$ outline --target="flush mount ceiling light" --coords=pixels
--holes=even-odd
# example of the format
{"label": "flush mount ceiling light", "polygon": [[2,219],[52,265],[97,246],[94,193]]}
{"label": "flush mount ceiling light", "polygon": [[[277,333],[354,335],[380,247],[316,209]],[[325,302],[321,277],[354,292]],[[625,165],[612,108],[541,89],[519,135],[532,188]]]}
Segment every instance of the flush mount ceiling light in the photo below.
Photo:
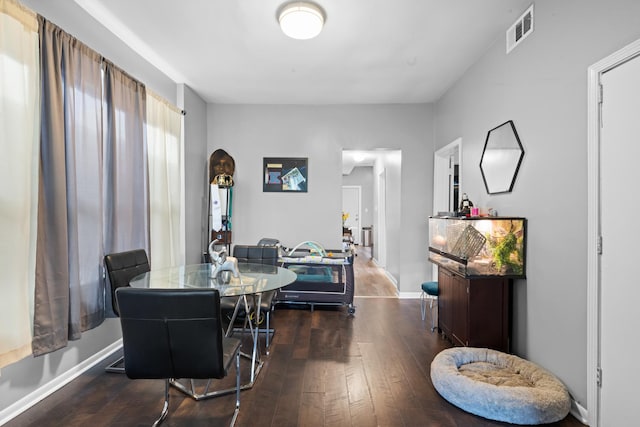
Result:
{"label": "flush mount ceiling light", "polygon": [[283,5],[278,12],[278,21],[283,32],[289,37],[302,40],[314,38],[321,32],[326,17],[324,11],[317,5],[313,3],[304,1],[297,1]]}

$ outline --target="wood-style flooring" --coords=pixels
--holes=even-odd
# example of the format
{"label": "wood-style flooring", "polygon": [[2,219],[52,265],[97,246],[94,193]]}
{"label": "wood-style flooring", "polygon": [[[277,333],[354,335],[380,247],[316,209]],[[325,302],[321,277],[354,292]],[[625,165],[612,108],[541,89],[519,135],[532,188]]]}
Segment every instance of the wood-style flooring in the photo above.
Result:
{"label": "wood-style flooring", "polygon": [[371,257],[371,247],[357,246],[357,255],[354,259],[355,291],[355,296],[360,297],[397,297],[396,287],[386,275],[383,269],[378,267],[373,261]]}
{"label": "wood-style flooring", "polygon": [[[504,426],[508,424],[487,420],[467,413],[455,407],[440,397],[431,384],[429,372],[431,359],[440,351],[451,345],[430,329],[429,319],[421,321],[419,300],[369,296],[355,298],[357,309],[354,316],[347,315],[345,308],[318,307],[312,312],[306,308],[277,308],[273,315],[273,324],[277,330],[263,369],[253,388],[242,392],[240,413],[236,426],[309,427],[437,426],[448,427]],[[104,367],[118,355],[113,355],[109,360],[91,369],[72,382],[6,424],[5,427],[63,426],[67,427],[150,426],[161,411],[164,389],[162,380],[129,380],[125,375],[104,373]],[[171,388],[170,413],[162,425],[169,427],[227,426],[233,411],[234,395],[196,402]],[[583,426],[575,418],[569,416],[554,426],[571,427]],[[356,273],[356,291],[370,279]],[[249,374],[246,360],[242,366],[244,379]]]}

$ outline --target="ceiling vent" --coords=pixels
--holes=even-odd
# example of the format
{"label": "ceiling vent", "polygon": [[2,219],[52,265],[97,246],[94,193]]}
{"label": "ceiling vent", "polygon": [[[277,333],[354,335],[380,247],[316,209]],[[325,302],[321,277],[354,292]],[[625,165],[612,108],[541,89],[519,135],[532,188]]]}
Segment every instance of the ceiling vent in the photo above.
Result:
{"label": "ceiling vent", "polygon": [[532,33],[534,28],[533,21],[533,11],[534,7],[533,3],[506,32],[506,52],[507,54],[512,50],[528,36]]}

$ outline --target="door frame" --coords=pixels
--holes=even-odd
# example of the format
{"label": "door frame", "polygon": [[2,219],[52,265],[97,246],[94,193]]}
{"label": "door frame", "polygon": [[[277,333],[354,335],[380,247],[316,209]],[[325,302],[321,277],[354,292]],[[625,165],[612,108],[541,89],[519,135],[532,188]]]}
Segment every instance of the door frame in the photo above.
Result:
{"label": "door frame", "polygon": [[600,427],[600,405],[598,379],[601,343],[600,336],[600,276],[599,249],[601,249],[600,220],[600,191],[599,187],[600,179],[600,124],[601,102],[601,76],[606,72],[631,59],[640,55],[640,39],[628,45],[592,65],[588,69],[588,112],[587,131],[588,143],[587,172],[588,190],[587,213],[587,329],[587,402],[588,414],[584,414],[588,419],[588,424],[592,427]]}
{"label": "door frame", "polygon": [[459,137],[450,143],[436,151],[434,154],[434,181],[433,204],[433,214],[436,215],[438,210],[437,205],[437,201],[443,198],[445,185],[449,204],[448,210],[451,210],[451,199],[453,195],[453,184],[445,181],[448,181],[450,170],[449,159],[457,153],[459,169],[458,175],[459,193],[461,196],[462,180],[462,138]]}
{"label": "door frame", "polygon": [[[433,185],[433,215],[437,215],[440,206],[439,201],[448,199],[448,206],[447,211],[452,209],[451,203],[453,195],[453,184],[450,179],[451,168],[450,161],[451,157],[457,154],[458,166],[458,194],[462,195],[462,138],[460,137],[453,141],[438,150],[434,154],[434,159],[433,168],[434,172]],[[431,264],[431,268],[432,280],[438,281],[438,268],[436,264]],[[456,206],[452,206],[454,211]]]}

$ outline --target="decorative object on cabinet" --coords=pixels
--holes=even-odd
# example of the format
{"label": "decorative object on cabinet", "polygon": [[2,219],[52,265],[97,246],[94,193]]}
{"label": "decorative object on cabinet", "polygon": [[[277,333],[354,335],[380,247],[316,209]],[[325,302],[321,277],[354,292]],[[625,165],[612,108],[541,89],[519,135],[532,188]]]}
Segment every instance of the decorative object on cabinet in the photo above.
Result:
{"label": "decorative object on cabinet", "polygon": [[307,158],[263,158],[263,192],[307,192],[308,184],[308,162]]}
{"label": "decorative object on cabinet", "polygon": [[469,216],[471,213],[471,208],[474,206],[472,201],[470,200],[469,199],[467,193],[463,193],[461,203],[460,201],[459,212],[460,216]]}
{"label": "decorative object on cabinet", "polygon": [[510,354],[484,348],[457,347],[444,350],[435,357],[431,364],[430,374],[434,387],[442,397],[454,405],[470,413],[489,419],[515,424],[527,425],[552,423],[564,419],[569,413],[571,406],[569,393],[561,381],[552,374],[534,363]]}
{"label": "decorative object on cabinet", "polygon": [[438,329],[456,345],[486,347],[502,351],[510,351],[510,295],[511,279],[525,279],[526,219],[514,217],[488,217],[458,218],[430,217],[429,222],[430,237],[429,246],[429,260],[438,266]]}
{"label": "decorative object on cabinet", "polygon": [[516,177],[524,155],[524,150],[513,122],[510,120],[488,131],[480,163],[480,167],[486,189],[489,194],[493,194],[511,192],[515,183]]}
{"label": "decorative object on cabinet", "polygon": [[[206,244],[209,245],[209,242],[215,242],[214,250],[224,247],[229,255],[231,248],[232,239],[231,220],[232,214],[233,184],[234,186],[233,176],[235,169],[235,161],[227,152],[221,149],[217,149],[211,155],[209,159],[208,196],[209,196],[208,211],[208,230]],[[208,257],[210,253],[208,245],[204,252],[204,261],[209,261]]]}

